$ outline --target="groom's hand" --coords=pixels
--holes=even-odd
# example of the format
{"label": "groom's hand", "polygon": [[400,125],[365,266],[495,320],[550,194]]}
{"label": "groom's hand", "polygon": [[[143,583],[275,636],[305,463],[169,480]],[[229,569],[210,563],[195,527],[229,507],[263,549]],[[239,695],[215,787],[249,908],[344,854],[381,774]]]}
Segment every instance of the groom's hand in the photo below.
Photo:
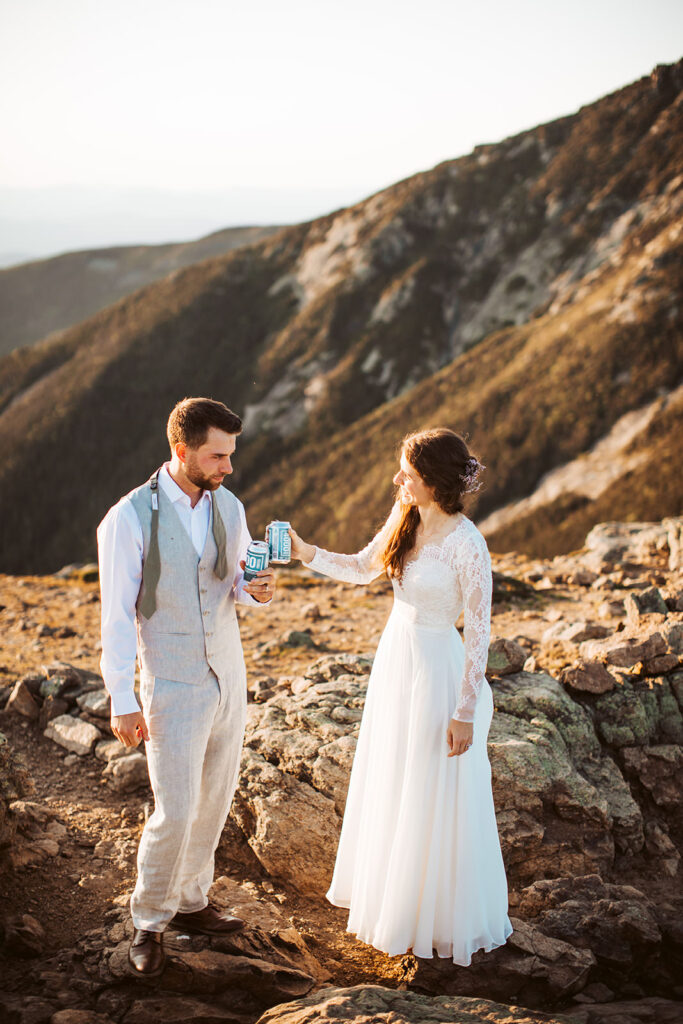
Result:
{"label": "groom's hand", "polygon": [[111,715],[111,727],[113,732],[117,739],[127,747],[136,747],[142,739],[149,741],[149,731],[143,715],[141,711],[137,711],[132,713],[120,716]]}
{"label": "groom's hand", "polygon": [[[245,584],[244,590],[252,596],[260,603],[265,603],[271,600],[275,592],[276,586],[276,579],[274,570],[269,567],[259,571],[255,578]],[[245,560],[241,560],[240,565],[243,570],[246,564]]]}

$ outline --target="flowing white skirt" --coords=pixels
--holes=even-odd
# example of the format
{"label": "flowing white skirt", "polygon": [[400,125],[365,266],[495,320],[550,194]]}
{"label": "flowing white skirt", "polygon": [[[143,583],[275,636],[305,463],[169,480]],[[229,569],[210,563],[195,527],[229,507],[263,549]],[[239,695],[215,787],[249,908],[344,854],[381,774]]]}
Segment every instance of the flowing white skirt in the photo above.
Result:
{"label": "flowing white skirt", "polygon": [[451,957],[456,964],[468,966],[475,950],[490,950],[505,943],[512,930],[508,916],[507,884],[496,824],[486,743],[493,710],[491,688],[485,683],[475,713],[473,745],[467,753],[447,759],[446,731],[459,694],[464,662],[464,645],[455,627],[424,627],[412,622],[404,606],[396,602],[381,638],[369,683],[333,878],[327,897],[333,905],[350,909],[347,931],[390,956],[411,950],[418,957]]}

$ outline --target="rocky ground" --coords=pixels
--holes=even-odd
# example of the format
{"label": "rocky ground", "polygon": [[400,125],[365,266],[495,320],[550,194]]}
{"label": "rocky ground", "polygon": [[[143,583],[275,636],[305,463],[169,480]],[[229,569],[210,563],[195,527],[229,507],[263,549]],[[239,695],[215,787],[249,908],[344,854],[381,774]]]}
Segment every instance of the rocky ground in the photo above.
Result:
{"label": "rocky ground", "polygon": [[127,975],[128,897],[134,878],[137,841],[151,804],[143,752],[127,753],[112,740],[98,666],[99,603],[97,583],[86,570],[66,570],[58,577],[0,577],[0,826],[2,932],[0,1018],[17,1024],[174,1021],[306,1022],[332,1018],[347,1021],[673,1022],[683,1020],[683,942],[680,846],[683,833],[683,590],[679,519],[650,526],[607,524],[593,529],[582,552],[538,563],[515,555],[497,557],[489,672],[496,708],[489,744],[498,819],[509,882],[514,933],[506,946],[460,969],[447,961],[385,956],[345,934],[346,913],[326,905],[324,895],[330,876],[372,655],[391,604],[390,588],[382,581],[360,589],[314,578],[304,570],[282,570],[280,593],[272,608],[241,614],[251,695],[240,788],[219,849],[213,899],[245,916],[247,928],[229,941],[172,934],[168,969],[155,985],[144,985]]}

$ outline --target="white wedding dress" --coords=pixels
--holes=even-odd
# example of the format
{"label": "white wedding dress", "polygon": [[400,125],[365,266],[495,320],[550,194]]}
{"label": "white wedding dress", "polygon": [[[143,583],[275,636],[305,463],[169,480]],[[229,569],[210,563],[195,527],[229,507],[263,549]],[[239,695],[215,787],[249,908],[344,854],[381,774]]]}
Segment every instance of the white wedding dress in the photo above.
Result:
{"label": "white wedding dress", "polygon": [[[491,690],[485,678],[490,626],[491,568],[485,540],[470,520],[458,513],[453,529],[440,544],[428,544],[406,563],[402,582],[393,581],[394,604],[376,653],[363,714],[333,878],[327,897],[332,904],[349,909],[348,931],[385,953],[396,955],[411,949],[418,957],[451,957],[456,964],[468,966],[474,951],[502,946],[512,930],[508,916],[507,884],[497,830],[486,744],[493,708]],[[309,568],[342,581],[366,584],[382,573],[377,561],[390,520],[367,547],[355,555],[336,554],[318,548]],[[450,718],[474,723],[473,745],[465,754],[448,758],[446,734]],[[454,624],[464,609],[464,645]]]}

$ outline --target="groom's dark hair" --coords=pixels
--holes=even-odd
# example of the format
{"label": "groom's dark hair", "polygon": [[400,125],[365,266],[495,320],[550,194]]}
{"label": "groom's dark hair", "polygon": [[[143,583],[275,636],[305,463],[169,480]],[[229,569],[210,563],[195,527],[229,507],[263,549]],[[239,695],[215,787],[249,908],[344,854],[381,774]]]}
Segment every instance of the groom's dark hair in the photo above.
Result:
{"label": "groom's dark hair", "polygon": [[206,398],[186,398],[176,404],[169,417],[167,425],[167,436],[172,453],[177,443],[183,443],[195,450],[205,443],[209,429],[215,427],[230,434],[240,434],[242,429],[242,420],[221,402]]}

